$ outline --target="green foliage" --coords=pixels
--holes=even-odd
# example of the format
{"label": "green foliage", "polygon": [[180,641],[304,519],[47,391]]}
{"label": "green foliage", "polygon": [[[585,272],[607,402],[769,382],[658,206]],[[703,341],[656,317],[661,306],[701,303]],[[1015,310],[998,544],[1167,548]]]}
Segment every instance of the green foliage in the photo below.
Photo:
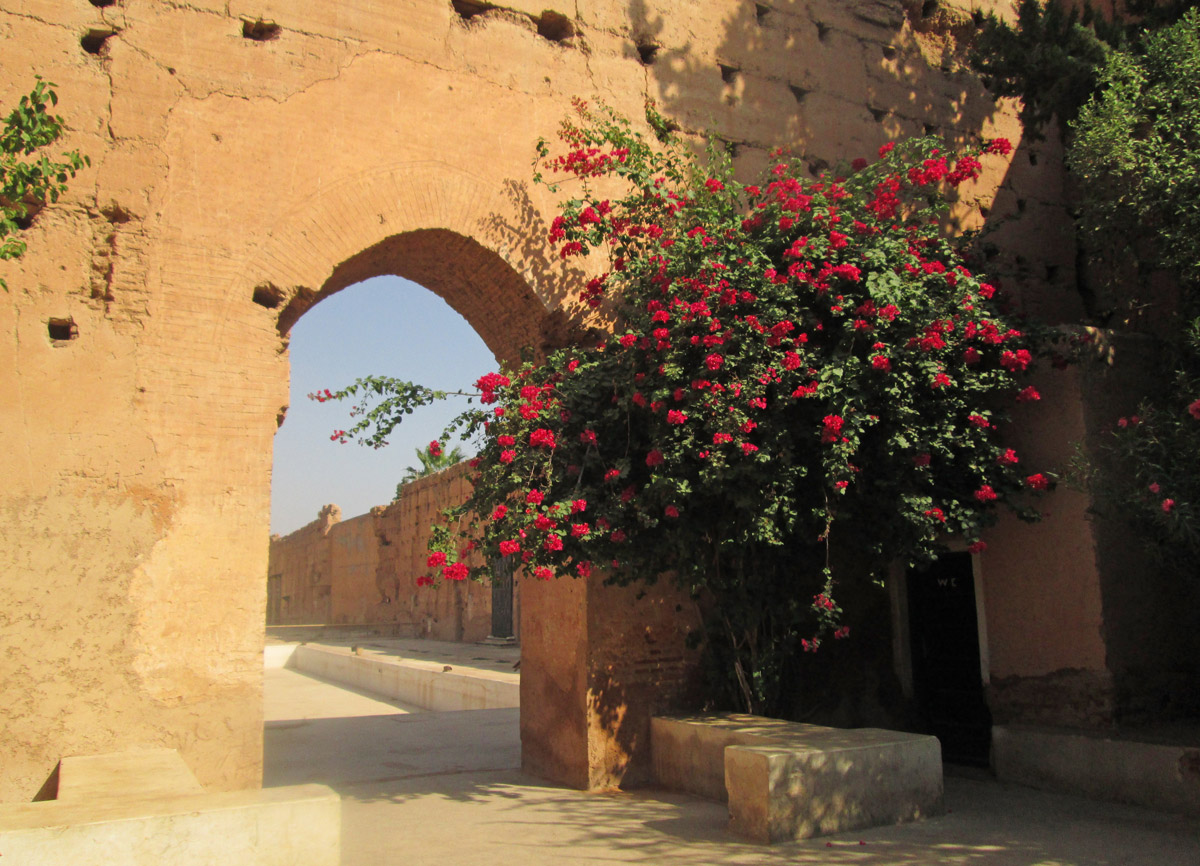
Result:
{"label": "green foliage", "polygon": [[[445,531],[428,564],[448,579],[486,576],[485,566],[468,567],[469,550],[483,548],[482,562],[517,554],[533,576],[586,575],[602,568],[617,583],[673,575],[707,610],[706,649],[721,677],[712,684],[714,702],[779,714],[800,656],[847,634],[835,588],[869,583],[893,562],[933,558],[953,533],[975,542],[1003,504],[1032,520],[1032,497],[1050,482],[996,440],[1011,399],[1039,399],[1018,382],[1032,359],[1030,334],[1004,318],[995,290],[966,267],[956,244],[936,231],[948,186],[978,175],[981,153],[950,156],[931,138],[883,148],[878,162],[812,181],[803,162],[781,157],[756,187],[736,182],[724,149],[711,146],[707,162],[692,158],[651,111],[652,140],[608,110],[580,106],[559,133],[567,151],[556,157],[540,142],[538,171],[571,192],[549,237],[564,259],[593,252],[608,256],[610,270],[584,287],[581,300],[616,317],[616,328],[597,345],[565,348],[536,363],[479,379],[482,408],[469,410],[462,424],[483,438],[473,496],[447,520],[465,529],[457,540]],[[385,426],[404,405],[374,414]],[[599,178],[617,197],[601,198],[593,184]]]}
{"label": "green foliage", "polygon": [[[49,107],[57,104],[57,96],[52,85],[38,77],[35,86],[4,119],[0,135],[0,260],[18,258],[25,252],[26,245],[19,236],[23,223],[45,204],[55,202],[66,187],[67,181],[90,161],[76,151],[62,154],[62,161],[56,161],[39,151],[61,138],[64,122],[61,116],[50,114]],[[7,290],[7,284],[0,278],[0,288]]]}
{"label": "green foliage", "polygon": [[432,442],[425,448],[414,449],[419,463],[418,467],[408,466],[396,489],[396,493],[393,501],[398,501],[401,497],[403,487],[413,481],[439,472],[456,465],[464,460],[465,456],[459,446],[455,446],[449,451],[444,451],[439,442]]}
{"label": "green foliage", "polygon": [[1067,156],[1069,167],[1080,180],[1080,223],[1087,250],[1116,279],[1127,279],[1166,269],[1176,276],[1188,295],[1191,314],[1195,315],[1196,290],[1200,285],[1200,9],[1193,9],[1173,26],[1148,35],[1139,53],[1112,52],[1100,71],[1095,96],[1081,109]]}
{"label": "green foliage", "polygon": [[1096,90],[1099,71],[1111,51],[1136,51],[1143,33],[1176,22],[1193,3],[1189,0],[1130,0],[1123,4],[1122,15],[1111,21],[1088,4],[1066,3],[1061,0],[1019,0],[1015,28],[991,13],[985,20],[972,50],[972,64],[992,93],[999,97],[1021,97],[1021,119],[1028,135],[1037,138],[1055,117],[1063,131],[1074,121],[1082,107]]}
{"label": "green foliage", "polygon": [[1156,271],[1171,274],[1180,290],[1178,325],[1166,344],[1169,385],[1159,399],[1143,402],[1135,419],[1121,419],[1110,447],[1118,461],[1118,471],[1092,472],[1093,487],[1102,503],[1132,520],[1151,553],[1181,573],[1192,573],[1200,548],[1200,168],[1200,10],[1194,8],[1173,25],[1146,35],[1138,52],[1113,52],[1099,74],[1099,89],[1077,119],[1067,162],[1080,180],[1080,224],[1087,251],[1128,292],[1140,296]]}

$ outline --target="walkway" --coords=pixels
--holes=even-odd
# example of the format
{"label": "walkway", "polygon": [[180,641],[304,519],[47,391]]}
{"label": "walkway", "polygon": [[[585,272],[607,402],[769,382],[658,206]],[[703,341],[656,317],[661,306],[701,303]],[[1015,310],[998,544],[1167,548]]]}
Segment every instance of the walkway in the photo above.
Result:
{"label": "walkway", "polygon": [[[924,822],[772,847],[749,844],[726,832],[724,805],[658,791],[596,795],[560,788],[520,774],[518,710],[429,713],[280,668],[266,671],[265,785],[272,786],[319,780],[341,793],[343,804],[343,865],[348,866],[456,866],[640,863],[668,866],[773,866],[777,864],[854,864],[858,866],[908,866],[912,864],[963,864],[967,866],[1200,866],[1200,821],[1138,808],[1098,803],[1001,784],[982,775],[947,773],[945,815]],[[472,648],[455,647],[451,665],[487,655]]]}

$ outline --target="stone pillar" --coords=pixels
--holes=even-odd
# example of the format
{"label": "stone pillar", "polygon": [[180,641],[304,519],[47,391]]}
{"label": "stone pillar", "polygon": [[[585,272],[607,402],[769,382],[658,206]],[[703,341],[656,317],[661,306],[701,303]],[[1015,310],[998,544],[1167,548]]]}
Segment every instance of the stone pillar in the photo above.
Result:
{"label": "stone pillar", "polygon": [[526,772],[587,791],[639,786],[650,781],[649,729],[651,715],[696,708],[700,652],[686,648],[687,634],[699,625],[699,614],[690,599],[666,580],[654,585],[604,586],[602,574],[586,580],[566,577],[547,582],[523,577],[521,613],[522,651],[521,704],[522,767]]}

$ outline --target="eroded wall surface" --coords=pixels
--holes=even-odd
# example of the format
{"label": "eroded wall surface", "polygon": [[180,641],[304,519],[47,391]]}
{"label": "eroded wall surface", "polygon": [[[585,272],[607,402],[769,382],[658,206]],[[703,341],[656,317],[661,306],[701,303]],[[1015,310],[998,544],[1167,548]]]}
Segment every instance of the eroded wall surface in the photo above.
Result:
{"label": "eroded wall surface", "polygon": [[[39,74],[56,83],[70,132],[63,144],[92,158],[63,200],[36,217],[24,260],[0,265],[11,291],[0,300],[0,426],[3,435],[0,586],[0,801],[33,797],[62,756],[154,744],[178,748],[203,784],[218,789],[257,785],[261,770],[261,671],[272,437],[287,404],[287,330],[308,306],[357,280],[385,272],[411,277],[448,299],[501,358],[569,338],[582,271],[557,260],[543,244],[551,202],[528,181],[533,140],[551,133],[573,96],[600,97],[632,117],[649,96],[690,135],[710,126],[728,141],[743,172],[763,165],[769,147],[788,145],[819,169],[841,157],[868,155],[891,137],[936,130],[958,140],[978,133],[1019,138],[1011,107],[994,103],[962,65],[960,46],[973,27],[965,0],[932,4],[895,0],[779,0],[762,4],[708,0],[581,0],[559,10],[515,0],[501,8],[447,0],[122,0],[99,7],[88,0],[0,0],[0,105],[11,106]],[[1008,168],[996,161],[963,202],[962,225],[991,224],[1022,247],[1029,307],[1070,316],[1072,250],[1059,216],[1057,168],[1022,144]],[[53,339],[50,319],[73,321],[74,338]]]}

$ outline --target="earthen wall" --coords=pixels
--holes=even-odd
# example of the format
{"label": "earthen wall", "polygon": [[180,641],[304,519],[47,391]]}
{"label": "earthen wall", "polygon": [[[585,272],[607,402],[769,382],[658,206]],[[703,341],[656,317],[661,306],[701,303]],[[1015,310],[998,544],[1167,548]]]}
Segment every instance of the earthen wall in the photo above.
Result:
{"label": "earthen wall", "polygon": [[[994,102],[962,63],[974,5],[1008,10],[1008,2],[835,0],[728,3],[711,0],[582,0],[556,11],[521,0],[495,7],[444,0],[125,0],[100,7],[86,0],[0,0],[0,105],[11,106],[39,74],[56,83],[69,133],[61,144],[92,159],[61,201],[36,217],[24,259],[0,264],[10,289],[0,302],[0,433],[3,437],[0,587],[0,800],[28,800],[63,757],[146,745],[178,748],[203,785],[218,789],[258,785],[261,771],[261,680],[272,436],[287,407],[288,329],[314,302],[363,278],[388,273],[412,278],[448,300],[502,360],[568,340],[580,321],[574,297],[587,273],[556,258],[544,245],[552,201],[528,180],[533,140],[551,134],[574,96],[600,98],[633,118],[650,97],[692,137],[709,126],[728,143],[740,173],[756,170],[779,144],[805,157],[815,172],[840,158],[867,155],[892,137],[931,131],[959,141],[978,134],[1021,139],[1012,105]],[[1022,143],[1008,167],[994,166],[964,198],[958,225],[996,227],[995,242],[1027,276],[1012,286],[1032,311],[1062,318],[1073,316],[1073,248],[1060,203],[1060,175],[1053,156]],[[327,556],[369,574],[364,529]],[[367,614],[310,573],[311,605],[327,586],[331,617]],[[1018,677],[1043,666],[1017,653],[1007,670]],[[75,323],[70,340],[49,333],[51,318]],[[454,627],[469,636],[472,612]],[[447,623],[451,610],[425,613]]]}

